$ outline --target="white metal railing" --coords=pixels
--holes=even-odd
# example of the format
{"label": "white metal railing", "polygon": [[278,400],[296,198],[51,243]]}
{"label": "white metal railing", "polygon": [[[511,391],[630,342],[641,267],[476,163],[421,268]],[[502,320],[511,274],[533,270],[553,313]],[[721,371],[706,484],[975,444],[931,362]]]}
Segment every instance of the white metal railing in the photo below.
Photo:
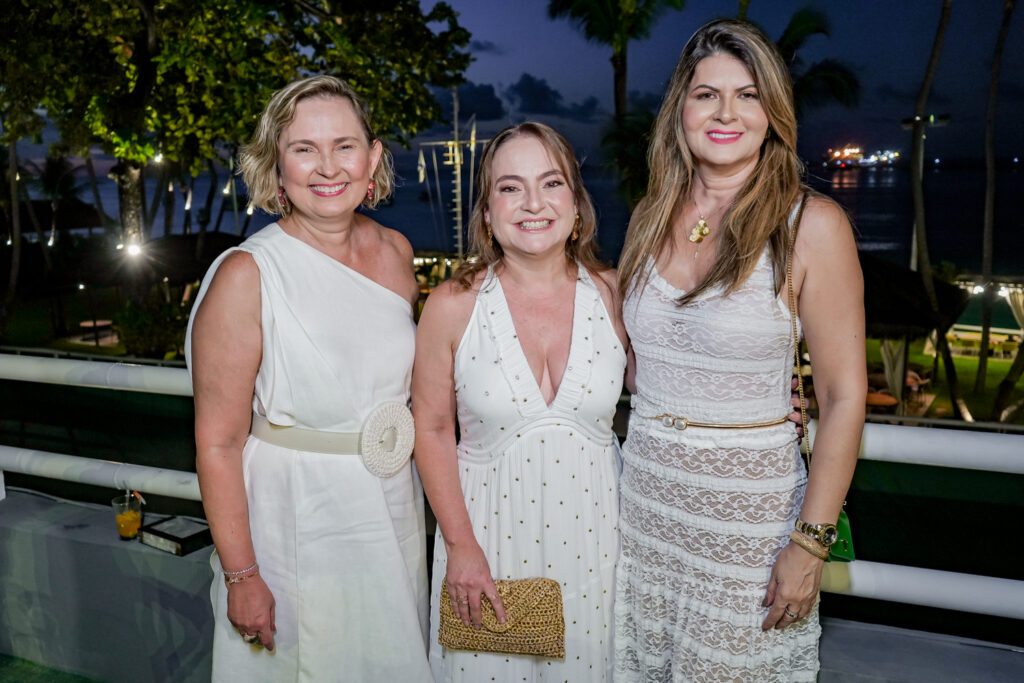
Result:
{"label": "white metal railing", "polygon": [[[857,560],[850,563],[828,563],[823,574],[822,591],[1019,619],[1024,619],[1024,581],[934,570]],[[1024,435],[1003,434],[867,423],[864,428],[860,459],[1024,474]],[[192,500],[200,500],[196,474],[37,451],[0,446],[0,469],[116,488],[129,488]],[[6,379],[191,396],[191,386],[186,369],[160,368],[119,363],[105,367],[99,362],[0,355],[0,379]]]}
{"label": "white metal railing", "polygon": [[5,471],[125,490],[129,489],[194,501],[201,501],[196,473],[33,450],[0,445],[0,472]]}
{"label": "white metal railing", "polygon": [[65,359],[35,357],[23,355],[0,354],[0,379],[14,380],[85,387],[116,389],[183,396],[192,396],[192,386],[187,370],[180,368],[159,367],[119,362],[99,362]]}

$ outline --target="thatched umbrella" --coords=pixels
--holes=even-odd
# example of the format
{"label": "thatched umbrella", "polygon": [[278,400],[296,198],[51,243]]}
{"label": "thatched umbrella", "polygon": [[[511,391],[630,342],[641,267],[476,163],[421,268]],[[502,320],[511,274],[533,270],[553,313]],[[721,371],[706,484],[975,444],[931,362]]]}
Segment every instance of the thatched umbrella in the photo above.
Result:
{"label": "thatched umbrella", "polygon": [[938,313],[933,312],[920,273],[862,251],[859,255],[865,282],[865,308],[867,332],[868,336],[886,339],[915,338],[927,337],[934,329],[944,334],[956,321],[966,308],[970,296],[958,286],[940,281],[935,282],[936,293],[940,309]]}
{"label": "thatched umbrella", "polygon": [[933,311],[920,273],[864,252],[859,252],[861,266],[864,274],[866,330],[868,336],[882,339],[881,349],[887,384],[893,396],[901,403],[906,379],[906,353],[909,340],[928,336],[934,331],[943,335],[955,323],[967,306],[969,295],[958,286],[939,281],[934,282],[939,308],[938,312]]}

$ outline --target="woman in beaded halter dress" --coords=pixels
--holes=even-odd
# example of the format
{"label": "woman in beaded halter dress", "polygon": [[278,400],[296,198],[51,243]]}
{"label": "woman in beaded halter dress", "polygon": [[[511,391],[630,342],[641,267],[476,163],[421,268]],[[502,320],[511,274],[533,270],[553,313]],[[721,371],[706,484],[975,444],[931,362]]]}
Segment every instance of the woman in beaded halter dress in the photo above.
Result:
{"label": "woman in beaded halter dress", "polygon": [[[476,257],[430,295],[420,320],[413,376],[413,411],[416,422],[416,459],[427,495],[438,520],[431,595],[430,665],[436,681],[607,681],[611,679],[614,564],[618,549],[618,443],[611,426],[621,389],[627,353],[612,272],[594,258],[596,217],[570,146],[561,135],[543,124],[528,122],[502,130],[485,146],[480,165],[478,202],[471,217],[470,232]],[[565,659],[459,651],[438,645],[441,581],[446,578],[452,609],[466,623],[481,624],[481,602],[490,600],[500,621],[505,611],[493,580],[537,577],[558,580],[564,604]]]}
{"label": "woman in beaded halter dress", "polygon": [[[854,470],[863,421],[866,389],[862,281],[852,230],[840,207],[812,192],[797,226],[801,198],[810,191],[801,184],[792,93],[787,70],[772,43],[749,23],[720,19],[701,28],[686,45],[668,88],[651,140],[649,192],[633,215],[619,267],[619,286],[625,297],[623,316],[635,356],[635,388],[620,484],[622,549],[617,569],[615,608],[615,679],[623,681],[815,681],[818,666],[818,592],[828,544]],[[799,319],[811,355],[820,416],[810,473],[799,456],[794,426],[786,422],[792,373],[794,324],[788,307],[787,264],[790,258]]]}

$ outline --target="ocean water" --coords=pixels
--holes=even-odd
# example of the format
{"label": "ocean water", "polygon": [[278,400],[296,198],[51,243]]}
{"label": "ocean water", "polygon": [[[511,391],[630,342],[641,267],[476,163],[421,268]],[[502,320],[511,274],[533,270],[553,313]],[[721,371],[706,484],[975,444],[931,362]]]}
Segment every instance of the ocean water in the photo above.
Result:
{"label": "ocean water", "polygon": [[[810,185],[837,200],[847,211],[853,223],[859,248],[891,261],[908,265],[911,252],[913,212],[909,167],[881,167],[830,169],[809,167]],[[981,264],[985,179],[984,169],[980,167],[928,169],[925,176],[926,223],[932,264],[952,263],[959,272],[980,272]],[[396,157],[398,185],[392,202],[370,213],[376,220],[405,234],[416,250],[456,251],[452,202],[453,188],[451,167],[439,166],[436,179],[429,150],[427,183],[418,182],[415,156],[408,153]],[[1024,276],[1024,171],[1013,168],[999,170],[996,188],[994,273],[1006,276]],[[584,182],[597,208],[599,220],[598,241],[604,261],[617,262],[629,218],[628,208],[618,192],[617,182],[606,168],[592,164],[584,167]],[[208,229],[214,229],[219,215],[221,232],[236,232],[236,222],[229,195],[217,191]],[[242,204],[238,214],[238,226],[248,235],[274,220],[259,211],[248,217]],[[210,180],[206,175],[194,180],[192,230],[198,229],[195,213],[204,200]],[[100,187],[105,211],[109,214],[117,213],[117,192],[114,182],[104,179]],[[171,232],[181,232],[184,221],[184,199],[178,186]],[[462,189],[464,218],[468,222],[470,196],[470,171],[464,167]],[[151,237],[163,235],[163,206],[157,212]],[[156,179],[147,180],[147,202],[156,194]],[[223,190],[228,180],[226,171],[217,178],[218,190]],[[82,200],[91,203],[91,195],[85,188],[80,195]],[[245,193],[240,179],[237,191]]]}
{"label": "ocean water", "polygon": [[[832,197],[847,210],[853,223],[859,248],[898,263],[909,264],[914,220],[910,172],[908,167],[870,167],[850,169],[811,169],[811,185]],[[979,168],[948,168],[927,170],[924,177],[926,221],[929,254],[933,265],[949,262],[962,272],[980,273],[982,258],[982,231],[984,212],[985,171]],[[1024,276],[1024,224],[1021,219],[1024,206],[1024,171],[1013,169],[1002,169],[996,175],[993,272],[1005,276]]]}

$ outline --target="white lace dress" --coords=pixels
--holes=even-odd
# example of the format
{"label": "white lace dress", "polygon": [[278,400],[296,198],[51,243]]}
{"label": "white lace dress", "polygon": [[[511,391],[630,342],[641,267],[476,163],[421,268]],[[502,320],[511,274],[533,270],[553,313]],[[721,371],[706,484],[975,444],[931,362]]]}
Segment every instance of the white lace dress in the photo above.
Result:
{"label": "white lace dress", "polygon": [[792,423],[757,429],[676,429],[644,416],[668,413],[701,422],[739,424],[770,421],[788,414],[793,353],[791,319],[785,297],[774,296],[772,270],[766,249],[749,281],[727,298],[712,290],[681,309],[674,302],[683,293],[659,276],[651,263],[649,284],[640,292],[632,291],[624,305],[625,323],[637,358],[636,393],[623,455],[620,526],[623,545],[616,576],[615,676],[618,681],[815,681],[818,667],[817,644],[820,633],[817,608],[788,630],[760,630],[767,609],[760,607],[775,558],[787,542],[802,503],[806,478]]}
{"label": "white lace dress", "polygon": [[495,578],[510,579],[541,577],[554,578],[561,584],[566,628],[566,660],[455,651],[438,645],[440,584],[446,573],[446,549],[439,529],[435,543],[431,598],[430,663],[436,682],[541,681],[596,683],[612,679],[612,609],[615,561],[618,550],[618,502],[619,448],[611,426],[623,379],[625,355],[591,275],[582,270],[576,288],[571,345],[567,366],[554,401],[547,406],[523,352],[499,280],[489,273],[478,294],[473,312],[455,356],[456,400],[461,433],[457,451],[462,489],[475,534]]}

